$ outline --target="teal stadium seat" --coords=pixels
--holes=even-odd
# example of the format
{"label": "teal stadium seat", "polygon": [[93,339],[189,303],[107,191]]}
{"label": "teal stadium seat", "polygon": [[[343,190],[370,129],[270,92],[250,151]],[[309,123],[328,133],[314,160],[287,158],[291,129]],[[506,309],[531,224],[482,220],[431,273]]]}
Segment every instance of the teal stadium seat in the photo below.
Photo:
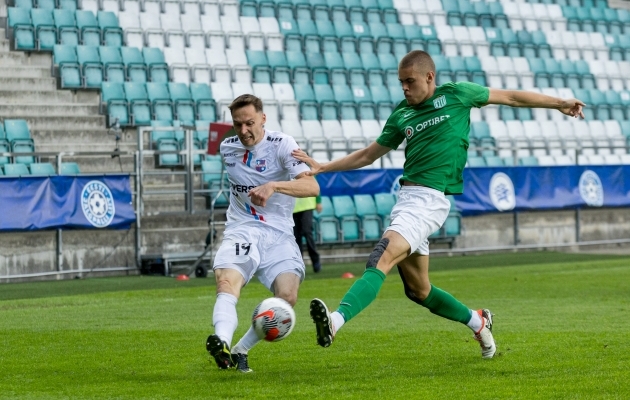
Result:
{"label": "teal stadium seat", "polygon": [[389,226],[390,222],[390,215],[393,208],[396,202],[395,195],[390,193],[380,193],[374,195],[377,213],[380,217],[382,221],[382,225],[383,229]]}
{"label": "teal stadium seat", "polygon": [[202,161],[201,168],[203,173],[202,178],[209,190],[209,197],[210,201],[215,201],[215,206],[220,207],[226,207],[229,203],[228,197],[229,195],[229,190],[227,184],[223,184],[224,191],[220,195],[221,185],[221,174],[223,167],[223,162],[219,159],[210,160]]}
{"label": "teal stadium seat", "polygon": [[[151,141],[152,147],[158,151],[172,152],[180,150],[180,142],[176,136],[176,131],[172,130],[164,131],[155,130],[151,132]],[[181,165],[181,160],[179,155],[174,153],[166,154],[157,154],[157,166],[172,166]],[[152,128],[172,127],[172,121],[165,121],[154,120],[150,122]]]}
{"label": "teal stadium seat", "polygon": [[52,51],[57,41],[57,33],[54,22],[52,10],[48,9],[39,8],[31,10],[31,18],[33,26],[35,30],[36,44],[36,49],[42,51]]}
{"label": "teal stadium seat", "polygon": [[56,1],[54,0],[38,0],[36,1],[37,9],[53,11],[56,7]]}
{"label": "teal stadium seat", "polygon": [[144,47],[142,51],[143,58],[147,68],[149,80],[152,82],[157,82],[166,83],[169,81],[168,66],[165,61],[163,51],[158,48]]}
{"label": "teal stadium seat", "polygon": [[210,87],[204,83],[191,83],[190,86],[191,97],[195,104],[196,116],[196,120],[204,120],[213,122],[216,121],[216,104],[213,99]]}
{"label": "teal stadium seat", "polygon": [[114,13],[109,11],[98,11],[97,18],[98,23],[102,36],[102,41],[105,46],[119,47],[123,47],[123,32],[120,27],[118,19]]}
{"label": "teal stadium seat", "polygon": [[12,29],[13,41],[14,48],[17,50],[36,50],[35,35],[35,31],[32,23],[29,9],[26,8],[10,7],[7,9],[8,15],[7,22],[10,29]]}
{"label": "teal stadium seat", "polygon": [[61,89],[74,89],[83,87],[83,79],[81,73],[81,66],[77,58],[76,47],[57,44],[53,49],[53,63],[59,72],[59,76],[61,80]]}
{"label": "teal stadium seat", "polygon": [[53,18],[57,31],[58,43],[62,45],[75,46],[80,45],[80,33],[76,23],[75,12],[67,9],[57,9],[53,11]]}
{"label": "teal stadium seat", "polygon": [[100,106],[101,112],[105,111],[108,118],[107,126],[111,126],[117,118],[120,126],[125,126],[132,125],[129,116],[129,106],[127,101],[122,83],[107,82],[103,82],[101,86],[101,104]]}
{"label": "teal stadium seat", "polygon": [[80,169],[77,163],[75,162],[62,162],[61,164],[61,168],[60,175],[77,175],[81,174]]}
{"label": "teal stadium seat", "polygon": [[124,87],[125,97],[129,106],[130,114],[132,118],[133,125],[138,126],[145,125],[149,125],[151,121],[151,103],[149,100],[146,90],[145,84],[132,82],[124,82]]}
{"label": "teal stadium seat", "polygon": [[4,136],[8,142],[12,145],[18,141],[26,141],[33,144],[33,141],[26,121],[21,119],[6,119],[4,122]]}
{"label": "teal stadium seat", "polygon": [[30,171],[30,175],[35,176],[50,176],[57,175],[55,169],[51,163],[31,163],[29,166]]}
{"label": "teal stadium seat", "polygon": [[195,103],[192,98],[189,88],[186,84],[170,82],[168,85],[168,89],[170,94],[170,99],[173,105],[175,115],[180,122],[181,123],[187,125],[193,125],[195,120],[197,119],[195,114]]}
{"label": "teal stadium seat", "polygon": [[316,222],[319,241],[321,243],[332,243],[341,241],[339,234],[340,228],[339,221],[335,216],[335,212],[333,204],[331,200],[328,196],[322,196],[321,199],[322,209],[322,213],[314,212],[314,217]]}
{"label": "teal stadium seat", "polygon": [[101,45],[101,32],[96,18],[93,12],[88,10],[76,10],[75,14],[77,25],[81,35],[81,43],[85,46],[97,46]]}
{"label": "teal stadium seat", "polygon": [[381,236],[381,219],[377,212],[376,204],[373,197],[370,195],[364,194],[366,195],[354,195],[353,197],[356,208],[357,216],[361,219],[362,233],[362,240],[378,240]]}
{"label": "teal stadium seat", "polygon": [[30,174],[28,169],[26,165],[21,163],[18,163],[14,164],[5,164],[4,167],[4,175],[10,177],[29,176]]}
{"label": "teal stadium seat", "polygon": [[147,67],[145,64],[142,54],[138,48],[132,47],[121,47],[120,49],[122,60],[126,73],[126,80],[138,83],[147,83]]}
{"label": "teal stadium seat", "polygon": [[169,121],[173,121],[173,106],[168,88],[166,83],[150,82],[146,84],[147,95],[152,107],[152,112],[153,120]]}
{"label": "teal stadium seat", "polygon": [[77,6],[77,0],[58,0],[59,8],[71,11],[76,11],[78,7]]}
{"label": "teal stadium seat", "polygon": [[454,197],[449,195],[447,198],[451,203],[451,207],[447,218],[442,228],[443,232],[446,237],[450,237],[459,236],[461,233],[461,215],[457,209]]}
{"label": "teal stadium seat", "polygon": [[77,57],[78,61],[81,66],[81,70],[83,78],[83,86],[86,88],[100,88],[103,80],[103,66],[100,60],[98,49],[98,47],[92,46],[85,46],[81,45],[76,47]]}
{"label": "teal stadium seat", "polygon": [[14,5],[16,8],[20,8],[29,10],[33,8],[33,1],[31,0],[14,0]]}
{"label": "teal stadium seat", "polygon": [[100,60],[103,66],[104,80],[110,82],[124,83],[126,80],[125,68],[120,51],[120,48],[108,46],[99,46],[98,49]]}

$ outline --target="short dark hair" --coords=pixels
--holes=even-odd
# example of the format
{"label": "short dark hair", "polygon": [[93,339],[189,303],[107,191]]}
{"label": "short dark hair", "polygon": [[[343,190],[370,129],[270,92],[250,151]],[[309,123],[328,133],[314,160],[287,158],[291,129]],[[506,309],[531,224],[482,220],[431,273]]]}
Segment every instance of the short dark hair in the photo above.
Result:
{"label": "short dark hair", "polygon": [[257,112],[263,112],[263,104],[261,99],[253,95],[249,94],[244,94],[239,96],[229,105],[229,109],[232,113],[236,110],[245,107],[252,104]]}
{"label": "short dark hair", "polygon": [[427,72],[431,71],[435,73],[435,64],[431,57],[427,52],[420,50],[413,50],[404,56],[401,60],[399,64],[399,68],[406,68],[415,66],[419,66],[422,71]]}

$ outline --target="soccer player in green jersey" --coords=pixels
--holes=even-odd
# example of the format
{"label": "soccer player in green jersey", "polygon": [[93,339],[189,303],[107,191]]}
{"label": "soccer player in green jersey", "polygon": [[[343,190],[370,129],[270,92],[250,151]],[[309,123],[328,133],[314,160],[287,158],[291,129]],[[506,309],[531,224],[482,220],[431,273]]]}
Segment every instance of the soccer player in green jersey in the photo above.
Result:
{"label": "soccer player in green jersey", "polygon": [[369,257],[363,276],[355,282],[342,299],[337,311],[330,313],[324,302],[314,298],[310,305],[311,316],[315,323],[318,344],[324,347],[330,346],[336,334],[343,325],[368,306],[376,297],[388,272],[396,265],[403,282],[406,297],[439,316],[467,325],[474,332],[474,337],[480,344],[483,358],[492,358],[497,350],[492,333],[492,313],[487,309],[472,310],[448,293],[432,285],[429,279],[429,249],[427,237],[441,227],[449,214],[450,204],[444,194],[461,194],[463,190],[463,170],[466,163],[471,108],[494,104],[521,107],[555,109],[568,116],[584,118],[582,107],[586,104],[576,99],[565,100],[531,92],[488,88],[469,82],[450,82],[440,86],[435,85],[435,65],[429,54],[423,51],[412,51],[401,59],[398,72],[405,98],[393,111],[376,142],[345,157],[323,164],[317,163],[300,150],[294,151],[293,155],[311,166],[310,175],[326,172],[350,170],[368,166],[407,139],[404,168],[398,200],[391,213],[391,223]]}

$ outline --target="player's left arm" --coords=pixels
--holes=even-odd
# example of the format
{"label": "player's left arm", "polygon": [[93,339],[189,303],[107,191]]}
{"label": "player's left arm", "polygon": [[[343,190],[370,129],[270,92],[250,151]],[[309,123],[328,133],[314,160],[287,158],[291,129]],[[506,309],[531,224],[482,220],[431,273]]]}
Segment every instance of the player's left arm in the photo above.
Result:
{"label": "player's left arm", "polygon": [[266,201],[275,193],[280,193],[294,197],[302,198],[305,197],[313,197],[318,195],[320,191],[319,185],[315,178],[306,174],[306,172],[301,172],[294,180],[288,181],[273,181],[257,187],[249,191],[248,195],[251,199],[254,205],[262,206],[266,206]]}
{"label": "player's left arm", "polygon": [[534,92],[515,90],[508,90],[489,88],[489,95],[487,104],[492,104],[505,105],[513,107],[542,108],[556,109],[566,115],[574,117],[580,117],[584,120],[584,115],[582,109],[586,104],[576,98],[568,99],[562,99]]}

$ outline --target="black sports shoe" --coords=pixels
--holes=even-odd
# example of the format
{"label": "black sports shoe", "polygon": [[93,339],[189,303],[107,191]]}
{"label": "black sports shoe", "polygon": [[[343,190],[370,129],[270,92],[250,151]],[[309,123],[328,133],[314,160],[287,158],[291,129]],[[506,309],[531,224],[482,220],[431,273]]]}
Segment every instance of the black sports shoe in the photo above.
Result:
{"label": "black sports shoe", "polygon": [[221,369],[228,369],[234,367],[234,362],[231,355],[229,346],[226,342],[221,340],[216,334],[208,336],[206,343],[206,348],[209,353],[214,359],[217,365]]}
{"label": "black sports shoe", "polygon": [[310,302],[310,315],[316,326],[317,343],[323,347],[329,347],[332,343],[334,336],[332,322],[329,312],[325,304],[322,300],[315,298]]}
{"label": "black sports shoe", "polygon": [[232,359],[234,360],[237,371],[244,373],[249,373],[254,371],[249,367],[248,362],[248,355],[246,354],[239,353],[237,354],[232,354]]}

